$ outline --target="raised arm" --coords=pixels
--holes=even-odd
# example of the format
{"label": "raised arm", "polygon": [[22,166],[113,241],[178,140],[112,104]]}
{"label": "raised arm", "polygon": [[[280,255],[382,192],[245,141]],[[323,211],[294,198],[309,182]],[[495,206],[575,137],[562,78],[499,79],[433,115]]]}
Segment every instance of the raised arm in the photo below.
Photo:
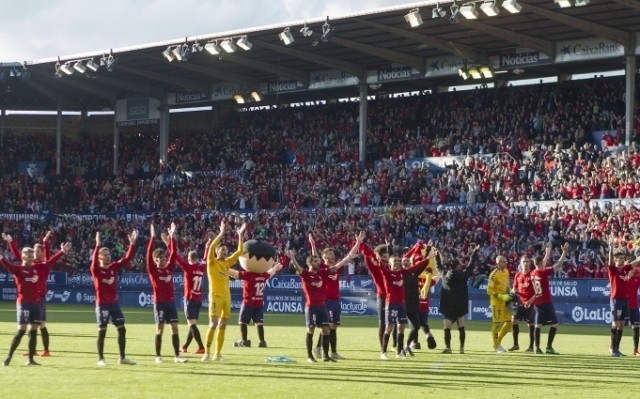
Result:
{"label": "raised arm", "polygon": [[9,246],[11,252],[17,261],[21,261],[21,254],[12,238],[12,236],[8,234],[4,233],[2,233],[2,237],[4,241],[6,241]]}
{"label": "raised arm", "polygon": [[237,231],[238,242],[236,251],[229,256],[225,260],[229,266],[232,266],[238,259],[243,252],[244,233],[246,229],[246,223],[243,223]]}
{"label": "raised arm", "polygon": [[150,237],[147,245],[145,261],[147,271],[150,273],[154,272],[157,268],[153,259],[153,252],[154,242],[156,237],[156,233],[155,228],[153,223],[151,223],[150,228]]}
{"label": "raised arm", "polygon": [[290,258],[291,262],[291,263],[298,274],[301,274],[304,269],[302,268],[296,259],[296,252],[293,250],[285,250],[285,255]]}
{"label": "raised arm", "polygon": [[269,277],[271,277],[281,270],[283,266],[280,262],[277,262],[274,266],[270,268],[267,272],[269,275]]}
{"label": "raised arm", "polygon": [[350,260],[355,258],[359,256],[359,250],[362,243],[359,238],[360,238],[360,233],[356,238],[354,245],[344,258],[342,259],[334,265],[329,268],[332,272],[338,270],[345,265],[349,263]]}
{"label": "raised arm", "polygon": [[560,257],[557,262],[553,266],[553,270],[556,271],[562,269],[563,263],[569,251],[570,247],[569,243],[565,242],[562,247],[562,252]]}
{"label": "raised arm", "polygon": [[215,237],[209,246],[206,255],[207,264],[210,264],[215,261],[215,251],[224,236],[226,228],[226,221],[223,217],[220,224],[220,230],[219,234]]}
{"label": "raised arm", "polygon": [[310,244],[311,248],[311,254],[314,256],[319,256],[318,252],[317,251],[315,240],[312,234],[310,232],[308,235],[308,240]]}

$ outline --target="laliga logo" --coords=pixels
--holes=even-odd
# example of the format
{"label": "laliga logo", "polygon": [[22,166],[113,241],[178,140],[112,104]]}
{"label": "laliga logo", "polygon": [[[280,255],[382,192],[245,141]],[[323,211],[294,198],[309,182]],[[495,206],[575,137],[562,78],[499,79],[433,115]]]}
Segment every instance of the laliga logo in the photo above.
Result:
{"label": "laliga logo", "polygon": [[604,307],[598,309],[592,310],[578,306],[577,306],[572,309],[571,315],[574,321],[578,323],[584,321],[594,321],[610,323],[612,320],[612,313]]}

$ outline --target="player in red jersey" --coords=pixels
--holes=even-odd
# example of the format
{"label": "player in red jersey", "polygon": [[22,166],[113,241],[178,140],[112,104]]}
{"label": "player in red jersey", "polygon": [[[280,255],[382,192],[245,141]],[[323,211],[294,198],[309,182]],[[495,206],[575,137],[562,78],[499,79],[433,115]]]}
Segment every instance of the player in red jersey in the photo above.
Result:
{"label": "player in red jersey", "polygon": [[49,262],[34,262],[35,257],[33,248],[27,247],[23,248],[20,254],[21,261],[20,265],[12,264],[0,255],[0,264],[12,273],[17,287],[17,298],[16,305],[18,325],[18,330],[12,341],[8,355],[3,362],[4,367],[10,364],[13,354],[19,345],[28,328],[29,332],[28,356],[27,365],[39,365],[33,360],[36,350],[37,332],[40,322],[40,313],[42,296],[40,292],[40,281],[43,275],[47,274],[51,264],[55,264],[60,257],[65,253],[70,251],[72,246],[70,243],[61,245],[61,251]]}
{"label": "player in red jersey", "polygon": [[[514,276],[512,291],[518,295],[519,300],[512,318],[512,330],[514,345],[507,351],[516,351],[520,349],[519,342],[519,322],[522,321],[526,322],[529,328],[529,345],[525,352],[534,352],[534,336],[535,328],[533,306],[524,306],[535,294],[531,280],[531,265],[532,261],[528,255],[522,255],[518,272]],[[548,263],[548,258],[543,260],[543,264]]]}
{"label": "player in red jersey", "polygon": [[626,263],[627,252],[625,247],[616,249],[613,235],[609,241],[609,253],[607,269],[607,273],[611,289],[610,292],[610,302],[612,318],[610,354],[614,357],[619,357],[623,355],[619,350],[621,340],[625,323],[629,320],[630,310],[628,301],[629,297],[628,281],[634,276],[635,266],[640,263],[640,258],[636,258],[633,262]]}
{"label": "player in red jersey", "polygon": [[[147,246],[146,259],[146,268],[151,281],[154,301],[154,314],[156,329],[155,342],[156,364],[161,364],[163,360],[161,355],[162,339],[165,324],[170,324],[172,335],[172,343],[174,351],[174,363],[186,363],[188,359],[181,357],[180,354],[177,308],[175,302],[175,293],[173,281],[173,274],[174,252],[170,252],[168,259],[163,249],[154,249],[154,242],[157,236],[153,222],[150,227],[150,238]],[[175,223],[172,223],[168,233],[171,238],[175,231]]]}
{"label": "player in red jersey", "polygon": [[380,357],[383,360],[388,360],[387,349],[390,336],[393,330],[395,324],[397,332],[396,358],[403,359],[406,357],[404,351],[404,328],[407,323],[407,314],[406,310],[404,282],[406,276],[410,274],[418,275],[424,271],[428,264],[429,260],[435,258],[437,251],[433,248],[429,248],[427,258],[421,260],[411,267],[403,269],[400,256],[393,256],[389,258],[389,269],[381,269],[387,294],[385,300],[385,320],[386,328],[383,339],[382,351]]}
{"label": "player in red jersey", "polygon": [[306,337],[307,361],[310,363],[317,362],[312,352],[313,340],[313,335],[316,327],[320,327],[322,331],[323,362],[333,362],[337,361],[329,356],[329,333],[328,318],[325,303],[326,294],[323,285],[329,271],[336,270],[345,265],[353,258],[357,256],[357,252],[361,242],[356,241],[356,245],[352,249],[347,256],[333,266],[326,269],[320,269],[321,260],[318,256],[311,255],[307,257],[306,263],[308,268],[304,269],[300,266],[295,257],[295,252],[290,250],[285,252],[287,256],[291,259],[291,263],[301,277],[304,295],[306,300],[305,309],[305,315],[307,331]]}
{"label": "player in red jersey", "polygon": [[635,266],[633,275],[630,276],[627,284],[629,311],[629,323],[633,332],[633,344],[634,348],[633,353],[634,356],[640,356],[640,352],[638,349],[640,338],[640,311],[638,301],[638,290],[640,287],[640,270]]}
{"label": "player in red jersey", "polygon": [[103,366],[107,365],[104,355],[104,345],[107,326],[110,321],[118,330],[119,364],[128,365],[133,365],[137,363],[125,356],[126,342],[126,336],[125,319],[119,304],[117,291],[118,281],[118,272],[122,269],[128,267],[133,256],[138,233],[134,230],[128,235],[129,247],[124,257],[115,262],[111,262],[110,250],[106,247],[101,247],[101,236],[99,232],[96,233],[96,244],[92,257],[90,269],[96,294],[96,316],[98,327],[97,349],[99,358],[98,365]]}
{"label": "player in red jersey", "polygon": [[386,290],[382,273],[382,269],[388,267],[389,261],[388,244],[377,245],[373,251],[364,243],[365,233],[361,231],[359,239],[363,242],[359,249],[364,258],[365,264],[372,278],[376,288],[378,321],[378,335],[381,354],[383,351],[383,340],[386,329],[385,310],[385,306]]}
{"label": "player in red jersey", "polygon": [[545,267],[545,260],[550,258],[551,250],[551,243],[548,243],[545,250],[545,257],[537,256],[534,261],[535,269],[531,271],[530,275],[534,290],[534,294],[525,304],[525,306],[535,305],[535,322],[534,339],[536,348],[535,353],[542,354],[543,352],[540,347],[540,341],[541,327],[545,325],[550,325],[550,326],[545,354],[560,354],[554,350],[552,345],[557,331],[558,321],[552,301],[551,291],[549,284],[549,278],[556,271],[561,269],[569,249],[569,243],[565,243],[562,247],[562,252],[560,257],[557,262],[551,267]]}
{"label": "player in red jersey", "polygon": [[251,341],[247,339],[248,335],[248,324],[252,322],[256,325],[259,341],[259,347],[266,349],[267,345],[264,334],[264,290],[267,284],[267,280],[283,268],[281,263],[277,263],[266,272],[259,273],[243,270],[239,271],[234,269],[229,269],[229,275],[234,278],[243,281],[243,298],[241,308],[239,314],[239,322],[241,335],[241,339],[234,342],[234,347],[251,347]]}
{"label": "player in red jersey", "polygon": [[[50,266],[42,269],[43,274],[39,277],[38,287],[41,297],[41,307],[40,316],[41,322],[39,327],[41,334],[43,346],[42,357],[46,357],[50,356],[49,347],[50,339],[48,329],[46,325],[47,317],[46,306],[47,282],[50,271],[55,265],[59,259],[59,257],[55,259],[52,263],[48,262],[49,258],[49,252],[48,241],[52,235],[52,231],[48,231],[42,241],[42,243],[38,243],[34,245],[34,263],[41,263],[46,262]],[[15,243],[10,235],[3,233],[2,238],[9,244],[11,252],[16,259],[20,259],[21,255],[16,246]],[[28,352],[24,354],[29,355]]]}
{"label": "player in red jersey", "polygon": [[[162,233],[163,240],[173,255],[176,264],[183,270],[184,276],[184,292],[183,296],[185,316],[189,327],[189,331],[186,340],[181,349],[181,353],[187,353],[191,342],[194,338],[199,348],[193,354],[204,354],[205,350],[197,324],[202,306],[202,286],[204,277],[206,273],[206,262],[198,262],[198,255],[196,251],[189,251],[186,260],[177,253],[175,234],[171,237],[167,234]],[[206,243],[204,252],[206,255],[213,238],[209,237]]]}
{"label": "player in red jersey", "polygon": [[[337,351],[337,329],[340,324],[341,309],[340,294],[340,275],[338,270],[328,270],[325,281],[324,280],[325,298],[325,305],[329,322],[329,338],[331,357],[335,360],[345,360]],[[322,260],[321,269],[329,269],[336,264],[335,250],[332,248],[324,248],[321,254]],[[310,233],[308,239],[312,249],[312,255],[319,256],[314,238]],[[321,357],[322,335],[320,335],[316,344],[315,351],[315,357]]]}

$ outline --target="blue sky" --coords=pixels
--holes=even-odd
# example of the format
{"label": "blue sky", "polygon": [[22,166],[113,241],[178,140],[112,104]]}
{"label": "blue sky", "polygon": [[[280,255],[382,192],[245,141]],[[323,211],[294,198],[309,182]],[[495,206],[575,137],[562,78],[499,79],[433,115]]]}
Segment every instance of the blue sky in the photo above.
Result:
{"label": "blue sky", "polygon": [[[13,2],[0,13],[0,62],[17,62],[47,59],[55,57],[98,52],[114,48],[121,48],[194,36],[212,34],[263,26],[284,24],[289,22],[320,19],[329,16],[347,15],[361,11],[406,5],[415,6],[417,2],[408,0],[182,0],[157,0],[153,1],[137,0],[113,0],[106,2],[71,0],[26,0]],[[427,0],[422,2],[428,4],[436,1]]]}

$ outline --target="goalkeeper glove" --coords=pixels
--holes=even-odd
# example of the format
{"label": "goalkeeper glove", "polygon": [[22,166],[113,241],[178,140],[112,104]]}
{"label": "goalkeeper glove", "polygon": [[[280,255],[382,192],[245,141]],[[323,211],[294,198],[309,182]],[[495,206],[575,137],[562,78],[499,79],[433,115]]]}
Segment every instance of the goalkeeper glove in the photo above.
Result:
{"label": "goalkeeper glove", "polygon": [[506,303],[510,302],[513,299],[511,295],[507,294],[498,294],[497,296],[498,298]]}

